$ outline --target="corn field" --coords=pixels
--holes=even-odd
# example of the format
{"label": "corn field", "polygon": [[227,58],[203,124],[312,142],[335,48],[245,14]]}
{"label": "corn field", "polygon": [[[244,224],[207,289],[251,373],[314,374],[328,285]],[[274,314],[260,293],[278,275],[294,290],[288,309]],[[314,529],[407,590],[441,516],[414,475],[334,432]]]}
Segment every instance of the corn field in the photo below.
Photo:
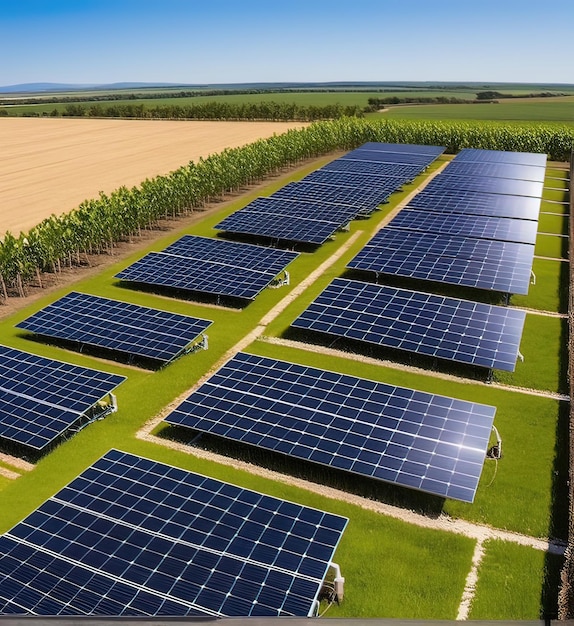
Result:
{"label": "corn field", "polygon": [[26,233],[14,234],[7,232],[0,242],[0,301],[4,301],[11,295],[25,296],[27,287],[33,280],[41,286],[43,273],[60,272],[63,265],[71,266],[85,262],[89,255],[111,253],[115,244],[141,235],[142,230],[155,228],[161,219],[183,216],[226,194],[262,180],[285,167],[338,150],[350,150],[368,141],[446,146],[447,153],[455,153],[466,147],[512,151],[547,153],[549,160],[568,161],[574,142],[574,129],[566,126],[552,125],[512,125],[500,123],[373,120],[349,117],[336,120],[317,122],[306,128],[294,130],[238,148],[228,149],[184,166],[168,175],[147,179],[134,188],[122,187],[109,194],[86,200],[71,212],[58,217],[53,215]]}

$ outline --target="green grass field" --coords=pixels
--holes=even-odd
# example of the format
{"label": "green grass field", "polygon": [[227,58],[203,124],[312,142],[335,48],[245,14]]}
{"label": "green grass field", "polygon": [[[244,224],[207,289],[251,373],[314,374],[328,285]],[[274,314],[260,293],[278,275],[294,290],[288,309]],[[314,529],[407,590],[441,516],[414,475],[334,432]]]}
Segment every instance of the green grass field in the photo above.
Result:
{"label": "green grass field", "polygon": [[[291,285],[277,289],[267,289],[244,309],[229,309],[159,296],[121,287],[113,275],[151,250],[159,250],[186,233],[215,236],[214,225],[257,195],[265,195],[323,165],[325,158],[273,181],[264,191],[252,191],[185,228],[164,233],[144,249],[132,252],[91,277],[81,277],[73,289],[213,320],[209,350],[185,356],[161,371],[135,369],[27,339],[13,325],[73,288],[70,284],[43,296],[0,322],[0,343],[54,358],[126,375],[128,380],[117,389],[119,411],[100,422],[94,423],[44,457],[31,472],[24,472],[16,481],[0,477],[0,532],[6,531],[112,447],[118,448],[277,496],[347,516],[351,520],[335,557],[347,581],[345,602],[328,610],[331,617],[380,617],[414,619],[455,619],[476,542],[460,535],[400,521],[370,509],[390,504],[405,512],[415,511],[432,520],[441,514],[534,537],[566,537],[566,478],[567,404],[550,395],[531,395],[477,380],[441,376],[441,372],[406,368],[397,363],[376,362],[348,354],[325,355],[311,345],[290,346],[271,342],[282,339],[294,319],[334,277],[344,274],[346,264],[369,239],[380,222],[409,191],[409,187],[369,220],[354,221],[350,229],[313,252],[304,252],[290,267]],[[348,249],[264,329],[263,336],[246,346],[247,351],[448,396],[497,406],[495,423],[503,439],[503,458],[486,461],[476,499],[473,505],[426,495],[366,479],[350,479],[330,470],[295,464],[251,452],[248,457],[254,466],[219,463],[186,452],[136,438],[138,430],[188,390],[306,278],[352,240]],[[557,585],[549,586],[544,576],[544,552],[493,543],[484,560],[472,617],[478,619],[536,619],[551,612]],[[562,318],[528,314],[521,349],[526,358],[513,375],[495,375],[495,382],[556,393],[565,389],[564,350],[565,322]],[[564,262],[537,258],[534,269],[540,278],[527,296],[512,299],[512,305],[554,312],[563,312]],[[286,468],[311,479],[310,490],[277,475],[275,480],[261,475],[254,469],[259,461],[278,471]],[[498,599],[502,575],[510,592],[528,591],[528,599],[520,602]],[[554,234],[539,247],[556,260]],[[345,493],[364,498],[349,503]],[[336,490],[322,496],[320,486]],[[547,228],[563,228],[552,219]]]}

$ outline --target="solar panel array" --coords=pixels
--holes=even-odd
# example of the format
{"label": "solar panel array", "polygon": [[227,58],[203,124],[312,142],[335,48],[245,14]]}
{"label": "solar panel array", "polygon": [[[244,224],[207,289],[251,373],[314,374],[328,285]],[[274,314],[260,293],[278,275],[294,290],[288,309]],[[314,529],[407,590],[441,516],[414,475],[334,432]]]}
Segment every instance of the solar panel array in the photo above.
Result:
{"label": "solar panel array", "polygon": [[410,199],[408,205],[409,207],[454,214],[479,215],[494,217],[502,217],[529,220],[537,222],[539,217],[541,199],[532,197],[490,194],[478,192],[446,189],[441,191],[430,192],[425,188]]}
{"label": "solar panel array", "polygon": [[[515,155],[505,162],[503,153],[488,151],[473,150],[462,152],[418,194],[413,197],[405,208],[352,260],[348,267],[385,274],[512,293],[527,294],[529,289],[545,168],[528,163],[545,162],[546,156],[523,154],[524,164]],[[497,245],[477,244],[476,240],[495,241]],[[501,244],[506,242],[520,244],[521,248]]]}
{"label": "solar panel array", "polygon": [[338,278],[334,280],[292,324],[293,327],[378,345],[389,348],[490,369],[514,371],[518,354],[525,317],[524,311],[419,292]]}
{"label": "solar panel array", "polygon": [[472,502],[479,480],[495,412],[493,407],[462,401],[346,375],[268,358],[239,353],[194,392],[166,418],[166,422],[285,454],[297,459],[302,459],[437,495]]}
{"label": "solar panel array", "polygon": [[345,518],[238,487],[113,449],[0,539],[0,613],[48,615],[167,616],[311,616],[334,552],[348,522]]}
{"label": "solar panel array", "polygon": [[389,223],[387,227],[441,234],[464,236],[468,238],[489,239],[500,241],[507,241],[534,245],[536,241],[538,223],[534,221],[461,214],[454,215],[440,212],[427,212],[426,210],[407,207],[403,209]]}
{"label": "solar panel array", "polygon": [[542,197],[543,186],[542,182],[480,176],[464,176],[450,175],[447,167],[444,171],[429,182],[425,189],[431,193],[436,192],[440,192],[446,189],[469,191],[475,191],[484,193],[512,195],[539,198]]}
{"label": "solar panel array", "polygon": [[151,252],[115,276],[124,281],[214,295],[220,295],[252,300],[279,275],[299,254],[293,252],[268,248],[255,245],[187,235],[161,252]]}
{"label": "solar panel array", "polygon": [[475,162],[502,163],[526,165],[545,168],[547,161],[547,154],[537,153],[492,150],[469,148],[464,148],[456,156],[456,162]]}
{"label": "solar panel array", "polygon": [[[394,192],[417,175],[445,150],[440,147],[426,146],[422,149],[416,146],[402,145],[394,149],[392,144],[382,144],[370,143],[366,149],[360,148],[312,173],[300,181],[287,184],[268,198],[258,198],[216,225],[216,229],[228,232],[263,237],[277,241],[289,241],[318,245],[324,243],[356,217],[367,217]],[[341,214],[335,207],[353,207],[353,212]]]}
{"label": "solar panel array", "polygon": [[539,182],[543,182],[545,177],[545,168],[532,166],[507,163],[496,163],[484,161],[480,162],[458,162],[456,158],[446,167],[450,175],[469,176],[481,176]]}
{"label": "solar panel array", "polygon": [[211,321],[196,318],[82,293],[71,292],[16,325],[18,327],[42,336],[75,342],[81,346],[88,345],[120,352],[132,356],[140,356],[166,363],[183,354],[198,337],[211,325]]}
{"label": "solar panel array", "polygon": [[382,228],[351,261],[347,267],[384,275],[389,275],[510,293],[528,294],[535,246],[530,245],[429,233],[410,232],[391,228]]}
{"label": "solar panel array", "polygon": [[43,450],[77,424],[93,406],[108,395],[123,381],[126,377],[107,373],[38,356],[0,345],[0,438],[39,451]]}

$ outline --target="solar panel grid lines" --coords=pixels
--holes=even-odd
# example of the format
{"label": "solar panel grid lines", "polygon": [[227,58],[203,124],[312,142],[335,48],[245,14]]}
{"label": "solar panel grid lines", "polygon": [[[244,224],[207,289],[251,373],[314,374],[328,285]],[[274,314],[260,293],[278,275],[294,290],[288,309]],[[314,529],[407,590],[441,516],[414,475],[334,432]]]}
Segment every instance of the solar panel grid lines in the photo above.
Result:
{"label": "solar panel grid lines", "polygon": [[125,377],[49,359],[4,346],[0,346],[0,438],[41,451],[75,425],[89,409],[105,397],[124,381]]}
{"label": "solar panel grid lines", "polygon": [[541,198],[543,190],[543,183],[532,181],[517,180],[477,176],[458,176],[450,175],[446,172],[442,172],[428,183],[425,189],[429,192],[441,191],[445,189],[466,190],[498,194],[503,194],[530,197]]}
{"label": "solar panel grid lines", "polygon": [[476,239],[433,233],[402,230],[387,226],[378,232],[349,263],[347,267],[376,273],[471,287],[508,293],[528,294],[534,251],[533,245],[482,239]]}
{"label": "solar panel grid lines", "polygon": [[357,208],[357,213],[368,215],[374,211],[380,204],[384,203],[397,188],[394,182],[385,187],[362,188],[321,184],[302,181],[289,183],[274,193],[272,197],[330,204],[338,204],[347,205]]}
{"label": "solar panel grid lines", "polygon": [[547,155],[540,153],[492,150],[471,148],[465,148],[458,153],[453,160],[458,163],[463,162],[507,163],[512,164],[526,165],[545,168],[547,161]]}
{"label": "solar panel grid lines", "polygon": [[389,151],[371,150],[359,148],[347,153],[339,158],[344,159],[363,161],[369,161],[387,163],[406,164],[419,166],[421,170],[427,168],[436,158],[437,156],[404,152]]}
{"label": "solar panel grid lines", "polygon": [[476,490],[495,412],[495,407],[476,404],[274,359],[239,353],[229,361],[166,418],[166,422],[278,452],[286,455],[445,497],[471,502]]}
{"label": "solar panel grid lines", "polygon": [[277,241],[292,241],[300,243],[319,245],[331,238],[342,227],[338,221],[320,220],[299,217],[295,219],[291,216],[286,216],[239,210],[226,218],[215,226],[215,228],[226,232],[264,237]]}
{"label": "solar panel grid lines", "polygon": [[[15,561],[7,549],[0,555],[0,612],[18,598],[20,588],[32,589],[14,611],[47,614],[158,615],[264,616],[310,616],[328,568],[348,520],[337,515],[289,502],[113,449],[0,539],[13,542],[16,549],[27,551],[26,558]],[[29,584],[29,569],[35,568],[34,586]],[[46,613],[42,611],[47,601],[57,605]],[[10,590],[3,584],[10,577]],[[78,585],[70,596],[70,585]],[[102,607],[102,595],[108,600]]]}
{"label": "solar panel grid lines", "polygon": [[347,224],[356,217],[357,212],[354,207],[337,204],[329,204],[318,201],[311,201],[283,198],[277,198],[273,196],[257,198],[240,210],[243,212],[253,212],[261,213],[265,215],[275,215],[283,217],[290,217],[316,221],[328,221],[336,223],[341,227]]}
{"label": "solar panel grid lines", "polygon": [[464,236],[470,238],[491,239],[501,241],[507,241],[535,245],[537,235],[537,222],[518,219],[432,212],[407,207],[402,209],[389,223],[388,227],[452,235]]}
{"label": "solar panel grid lines", "polygon": [[151,252],[114,276],[124,281],[219,296],[227,296],[245,299],[253,299],[265,288],[297,257],[298,253],[280,250],[244,243],[228,242],[223,240],[190,236],[184,236],[161,252]]}
{"label": "solar panel grid lines", "polygon": [[446,189],[430,191],[426,187],[410,199],[408,203],[409,207],[435,211],[473,215],[482,215],[496,217],[503,217],[529,220],[537,222],[540,210],[541,198],[495,194],[455,189]]}
{"label": "solar panel grid lines", "polygon": [[409,176],[372,174],[360,172],[339,172],[330,170],[320,169],[309,174],[302,179],[301,182],[310,182],[355,187],[387,187],[397,191],[402,185],[411,181],[413,177]]}
{"label": "solar panel grid lines", "polygon": [[298,253],[286,250],[273,249],[257,245],[227,241],[218,239],[193,235],[185,235],[161,251],[166,254],[171,254],[211,262],[225,264],[234,268],[238,266],[247,267],[253,271],[278,274],[291,262],[298,257]]}
{"label": "solar panel grid lines", "polygon": [[509,163],[495,163],[482,161],[476,162],[457,162],[456,158],[448,164],[443,173],[451,175],[464,176],[479,176],[501,178],[539,182],[543,183],[545,178],[545,168],[532,166]]}
{"label": "solar panel grid lines", "polygon": [[337,278],[332,281],[327,287],[292,324],[294,328],[309,330],[398,350],[489,369],[514,371],[518,354],[525,317],[524,311],[424,293]]}
{"label": "solar panel grid lines", "polygon": [[76,342],[82,345],[88,345],[120,352],[132,356],[139,356],[155,360],[165,364],[178,357],[211,325],[211,321],[173,313],[83,293],[71,292],[16,325],[15,326],[46,337]]}
{"label": "solar panel grid lines", "polygon": [[421,173],[423,168],[417,165],[386,163],[382,162],[362,161],[338,158],[323,166],[319,171],[336,171],[354,173],[361,173],[371,175],[405,177],[409,180],[413,179]]}

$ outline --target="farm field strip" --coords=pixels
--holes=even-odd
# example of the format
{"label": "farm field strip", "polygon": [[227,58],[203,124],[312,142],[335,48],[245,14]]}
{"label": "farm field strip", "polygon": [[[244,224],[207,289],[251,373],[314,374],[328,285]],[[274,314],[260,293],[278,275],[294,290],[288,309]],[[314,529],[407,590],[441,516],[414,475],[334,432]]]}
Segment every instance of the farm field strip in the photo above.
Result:
{"label": "farm field strip", "polygon": [[71,211],[85,200],[98,197],[100,192],[109,193],[123,186],[130,187],[138,185],[146,179],[166,174],[190,162],[222,151],[226,148],[239,147],[290,129],[304,127],[304,123],[262,122],[213,122],[133,120],[127,121],[118,120],[6,118],[0,118],[0,130],[4,147],[0,161],[0,235],[8,231],[16,235],[33,227],[46,218]]}

